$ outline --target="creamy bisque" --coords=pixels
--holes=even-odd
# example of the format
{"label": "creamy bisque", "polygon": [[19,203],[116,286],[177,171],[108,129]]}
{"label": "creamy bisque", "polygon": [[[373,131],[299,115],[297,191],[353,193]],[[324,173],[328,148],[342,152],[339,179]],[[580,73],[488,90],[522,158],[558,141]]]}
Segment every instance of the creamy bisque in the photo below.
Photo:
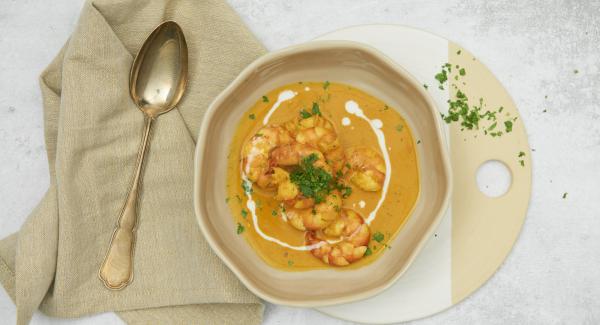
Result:
{"label": "creamy bisque", "polygon": [[275,89],[261,98],[246,113],[239,122],[229,149],[227,181],[227,202],[233,214],[239,235],[244,237],[261,258],[270,265],[282,270],[293,271],[328,268],[333,268],[313,256],[309,250],[315,247],[306,243],[304,232],[295,229],[288,224],[285,211],[272,194],[261,189],[254,185],[250,191],[241,164],[241,149],[263,126],[282,124],[297,116],[301,110],[310,111],[314,103],[318,103],[322,116],[332,122],[342,147],[369,147],[379,152],[386,164],[386,172],[382,190],[375,192],[366,192],[350,183],[353,192],[343,200],[343,208],[348,208],[358,212],[369,226],[372,238],[369,243],[367,253],[359,260],[347,266],[335,269],[342,270],[357,268],[372,262],[387,249],[394,249],[387,245],[399,231],[412,210],[419,195],[418,165],[415,149],[416,144],[409,127],[397,111],[376,98],[358,89],[343,84],[324,82],[300,82]]}

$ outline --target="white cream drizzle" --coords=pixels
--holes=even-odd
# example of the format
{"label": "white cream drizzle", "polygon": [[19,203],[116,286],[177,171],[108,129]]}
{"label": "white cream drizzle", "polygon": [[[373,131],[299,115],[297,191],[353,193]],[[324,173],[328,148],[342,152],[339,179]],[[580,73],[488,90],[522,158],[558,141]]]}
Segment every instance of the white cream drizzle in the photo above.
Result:
{"label": "white cream drizzle", "polygon": [[[266,234],[260,228],[258,224],[258,217],[256,213],[256,204],[252,197],[252,182],[248,179],[246,175],[249,171],[249,164],[246,165],[242,177],[242,181],[249,185],[250,187],[249,191],[244,191],[247,198],[246,206],[252,215],[253,225],[257,233],[264,239],[275,243],[279,245],[293,250],[304,251],[309,251],[320,247],[327,243],[334,244],[341,241],[342,239],[330,241],[330,240],[320,242],[312,245],[294,246]],[[263,125],[267,125],[272,114],[275,112],[282,102],[289,100],[295,97],[297,93],[290,90],[285,90],[278,95],[278,99],[271,108],[263,120]],[[288,220],[287,215],[283,209],[281,211],[282,218],[286,223]],[[249,156],[253,156],[252,151]]]}
{"label": "white cream drizzle", "polygon": [[378,119],[371,120],[365,115],[363,111],[355,101],[350,100],[345,103],[345,110],[350,114],[352,114],[367,121],[373,130],[377,138],[385,163],[386,169],[386,173],[381,196],[375,208],[369,215],[365,222],[366,224],[370,224],[375,219],[377,212],[385,200],[391,178],[391,164],[388,152],[386,149],[385,136],[381,129],[383,125],[382,121]]}
{"label": "white cream drizzle", "polygon": [[360,200],[358,204],[360,208],[364,208],[366,206],[366,202],[364,200]]}
{"label": "white cream drizzle", "polygon": [[264,117],[263,121],[263,125],[267,124],[272,114],[275,112],[282,102],[289,100],[293,98],[297,95],[297,93],[291,90],[285,90],[280,93],[277,100],[268,112],[266,116]]}
{"label": "white cream drizzle", "polygon": [[351,123],[350,119],[347,117],[343,117],[341,122],[343,126],[349,126]]}

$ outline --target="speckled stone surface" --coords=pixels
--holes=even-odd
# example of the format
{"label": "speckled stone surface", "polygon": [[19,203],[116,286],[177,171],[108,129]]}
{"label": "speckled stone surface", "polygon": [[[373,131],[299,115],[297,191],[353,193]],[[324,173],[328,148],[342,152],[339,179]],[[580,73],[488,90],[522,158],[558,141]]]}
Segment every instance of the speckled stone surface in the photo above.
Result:
{"label": "speckled stone surface", "polygon": [[[529,213],[520,237],[506,262],[491,280],[467,300],[444,312],[414,323],[421,324],[600,324],[600,104],[600,1],[594,1],[407,1],[379,0],[347,1],[342,0],[278,1],[228,0],[256,35],[271,50],[302,42],[336,29],[356,24],[387,23],[408,25],[430,31],[459,43],[473,53],[490,68],[513,96],[528,130],[533,159],[533,192]],[[66,40],[77,20],[82,0],[35,1],[31,0],[0,0],[0,238],[17,231],[27,215],[44,194],[49,182],[43,138],[41,100],[37,77]],[[264,324],[349,324],[309,310],[267,305]],[[114,314],[104,314],[77,320],[52,319],[37,313],[32,324],[122,324]],[[15,322],[15,308],[4,291],[0,290],[0,323]]]}

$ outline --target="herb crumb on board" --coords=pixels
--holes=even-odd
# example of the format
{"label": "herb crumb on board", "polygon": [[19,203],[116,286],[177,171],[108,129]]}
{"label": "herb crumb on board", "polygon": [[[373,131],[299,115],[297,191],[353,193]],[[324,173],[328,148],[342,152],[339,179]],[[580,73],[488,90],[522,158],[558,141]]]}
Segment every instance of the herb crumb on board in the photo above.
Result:
{"label": "herb crumb on board", "polygon": [[[455,84],[451,84],[456,90],[455,95],[455,99],[448,99],[449,108],[446,114],[441,114],[442,119],[448,124],[457,123],[461,126],[461,131],[468,130],[482,130],[484,134],[493,137],[499,137],[504,134],[512,132],[514,123],[517,118],[509,118],[510,114],[506,112],[507,120],[501,121],[499,115],[505,108],[501,106],[494,110],[485,109],[485,104],[483,98],[479,99],[478,105],[468,103],[469,99],[466,93],[458,88]],[[447,83],[449,74],[452,72],[452,64],[446,63],[441,66],[441,71],[434,76],[438,83],[438,89],[445,90],[444,85]],[[454,66],[458,70],[458,74],[454,76],[454,80],[458,81],[460,77],[466,76],[467,72],[465,68],[458,65]],[[504,131],[494,130],[500,121],[504,127]],[[480,126],[481,121],[489,121],[489,126],[485,127]],[[463,81],[462,85],[467,85]]]}
{"label": "herb crumb on board", "polygon": [[[518,154],[518,158],[521,158],[525,156],[525,152],[521,151]],[[519,159],[519,164],[523,167],[525,166],[524,159]]]}

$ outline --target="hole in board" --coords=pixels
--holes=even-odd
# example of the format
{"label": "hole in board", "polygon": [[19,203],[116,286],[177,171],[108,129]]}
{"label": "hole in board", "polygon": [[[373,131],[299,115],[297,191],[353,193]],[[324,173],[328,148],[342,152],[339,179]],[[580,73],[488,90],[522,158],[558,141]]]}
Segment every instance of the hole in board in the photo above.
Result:
{"label": "hole in board", "polygon": [[505,164],[497,160],[488,160],[481,165],[477,170],[476,179],[477,185],[480,191],[486,196],[495,198],[504,195],[510,188],[512,181],[512,176],[510,171]]}

